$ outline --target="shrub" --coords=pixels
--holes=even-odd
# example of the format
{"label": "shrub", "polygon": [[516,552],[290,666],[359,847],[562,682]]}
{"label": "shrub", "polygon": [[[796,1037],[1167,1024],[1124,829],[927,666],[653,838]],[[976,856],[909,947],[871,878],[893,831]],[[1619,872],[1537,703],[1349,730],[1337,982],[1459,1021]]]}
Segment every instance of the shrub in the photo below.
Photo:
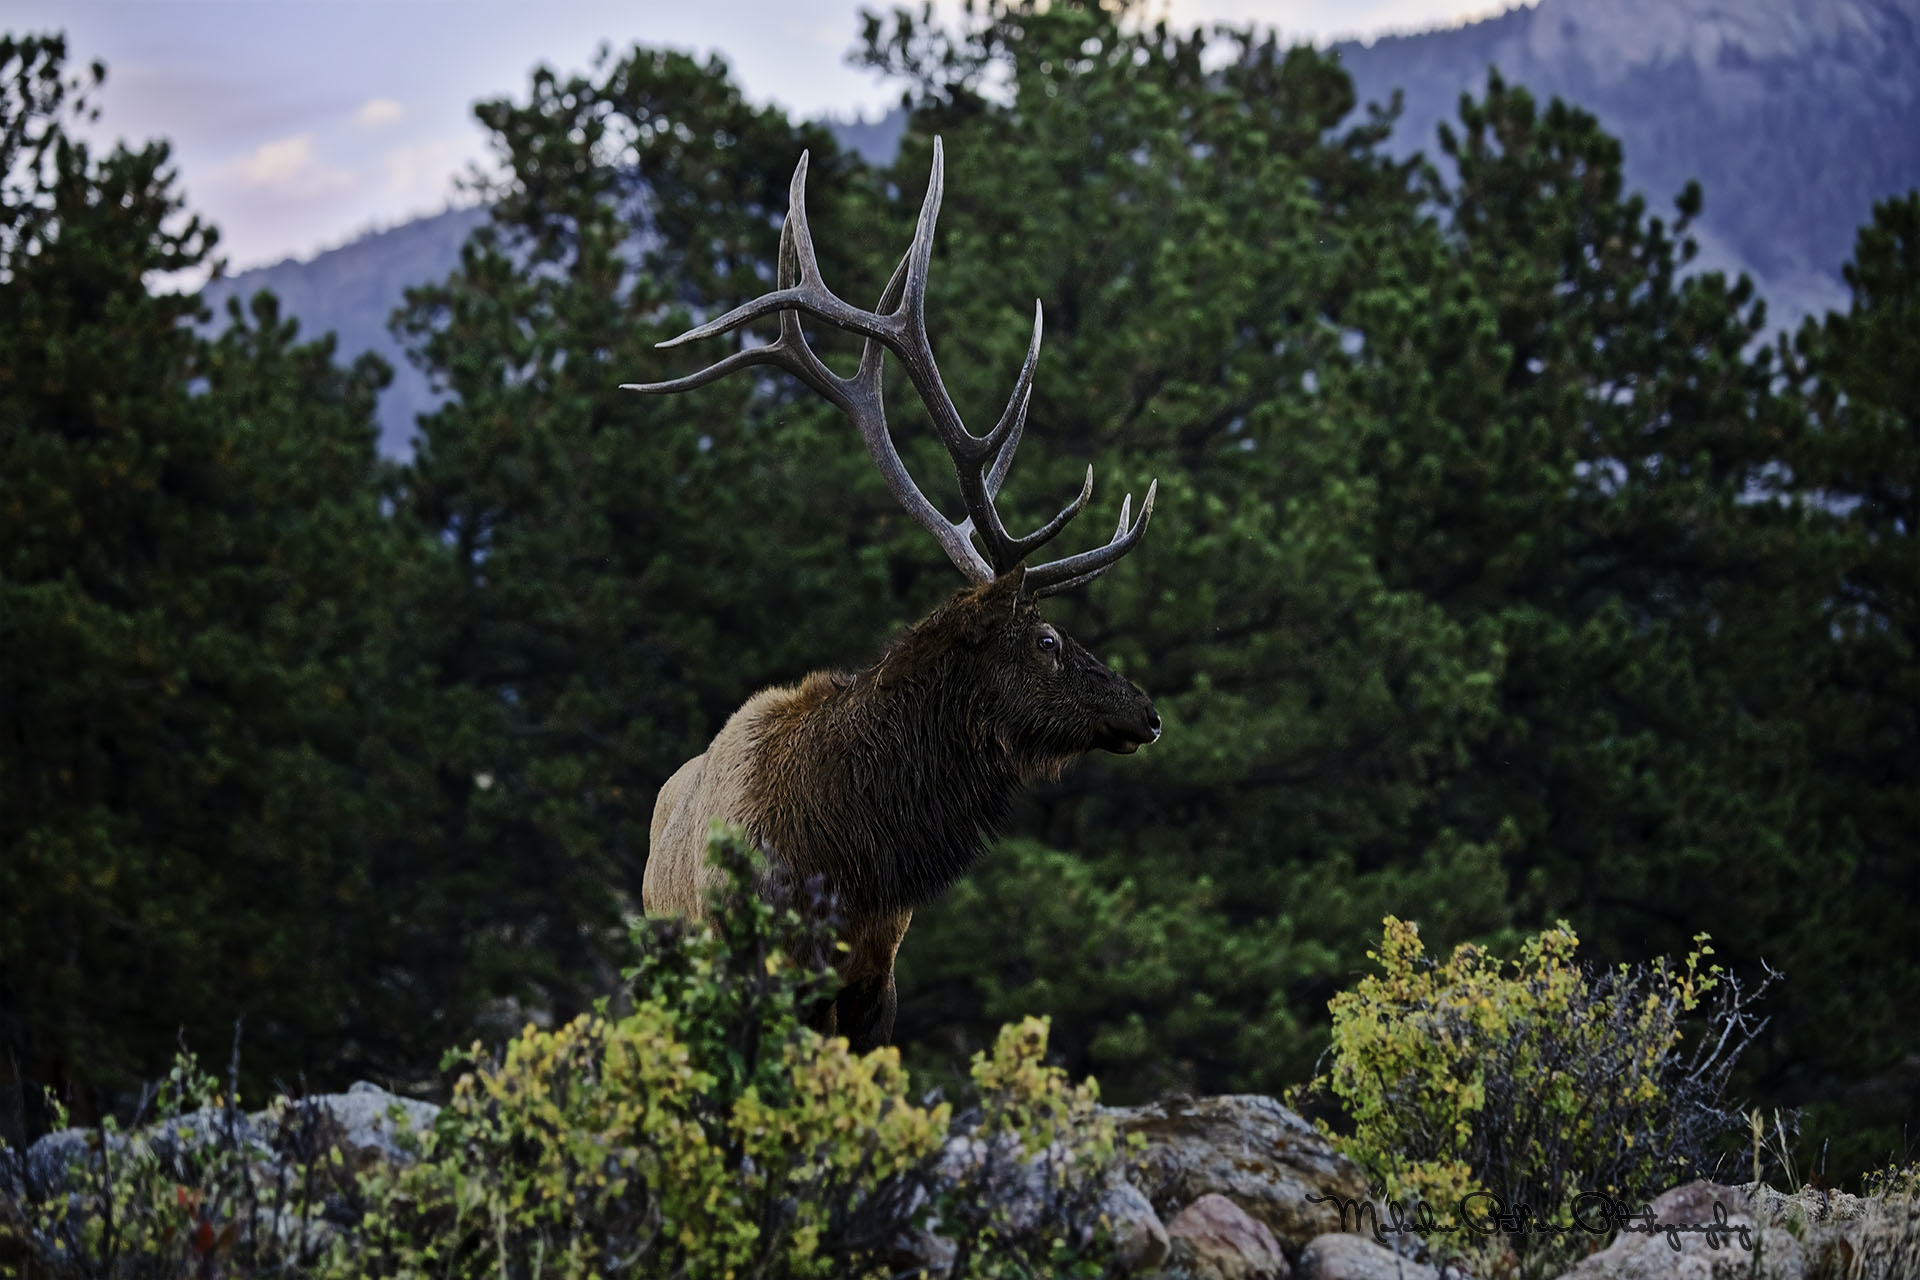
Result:
{"label": "shrub", "polygon": [[1845,1249],[1836,1248],[1822,1258],[1815,1280],[1889,1280],[1920,1275],[1920,1163],[1907,1162],[1869,1173],[1862,1182],[1870,1206],[1858,1241]]}
{"label": "shrub", "polygon": [[[914,1256],[902,1244],[945,1254],[954,1276],[1100,1275],[1104,1244],[1092,1225],[1118,1143],[1091,1081],[1075,1087],[1045,1061],[1047,1023],[1034,1018],[1007,1027],[972,1067],[979,1102],[959,1118],[938,1097],[913,1101],[895,1049],[861,1055],[806,1028],[803,1014],[831,994],[832,917],[812,885],[762,895],[763,870],[742,840],[717,832],[709,850],[727,874],[726,906],[710,925],[663,919],[638,922],[629,1011],[597,1010],[549,1031],[530,1026],[496,1054],[478,1045],[447,1056],[453,1092],[428,1131],[409,1137],[416,1159],[349,1176],[336,1152],[301,1148],[288,1160],[185,1058],[158,1099],[159,1124],[130,1140],[108,1131],[75,1149],[63,1186],[29,1195],[0,1172],[0,1274],[103,1275],[130,1258],[153,1262],[123,1274],[505,1277],[613,1275],[848,1277],[898,1275]],[[282,1100],[267,1115],[298,1116],[303,1110]],[[274,1176],[281,1194],[262,1196]]]}
{"label": "shrub", "polygon": [[282,1098],[256,1117],[240,1114],[236,1092],[237,1056],[224,1088],[183,1052],[165,1079],[143,1094],[127,1133],[110,1117],[91,1131],[65,1129],[66,1109],[51,1096],[47,1105],[57,1131],[28,1157],[0,1147],[0,1276],[99,1277],[134,1280],[309,1272],[325,1255],[339,1233],[324,1215],[330,1197],[342,1189],[349,1176],[329,1139],[329,1121],[318,1109]]}
{"label": "shrub", "polygon": [[[1753,1008],[1773,975],[1751,992],[1714,964],[1704,934],[1684,962],[1590,970],[1576,961],[1577,937],[1564,923],[1525,942],[1511,966],[1473,945],[1462,945],[1444,965],[1426,957],[1415,925],[1388,916],[1377,962],[1382,970],[1332,999],[1333,1037],[1329,1064],[1311,1088],[1336,1100],[1353,1126],[1341,1144],[1393,1204],[1469,1226],[1452,1240],[1475,1270],[1539,1275],[1567,1262],[1589,1243],[1578,1231],[1559,1236],[1521,1231],[1475,1235],[1471,1223],[1486,1223],[1490,1200],[1466,1198],[1488,1192],[1516,1213],[1525,1205],[1535,1222],[1571,1223],[1577,1198],[1589,1192],[1640,1204],[1667,1187],[1696,1176],[1743,1120],[1722,1099],[1735,1060],[1763,1026]],[[1700,1034],[1685,1045],[1688,1019],[1700,1022]]]}
{"label": "shrub", "polygon": [[[856,1057],[841,1038],[824,1039],[803,1026],[803,1014],[831,996],[832,915],[815,885],[777,885],[762,894],[765,871],[745,842],[718,832],[709,848],[728,884],[708,924],[646,919],[633,929],[641,961],[627,973],[636,1005],[625,1017],[587,1016],[549,1033],[530,1028],[495,1060],[474,1049],[448,1061],[462,1073],[416,1164],[370,1180],[358,1266],[393,1275],[586,1275],[638,1268],[641,1274],[825,1276],[890,1275],[897,1241],[933,1217],[956,1250],[956,1275],[1025,1274],[1031,1266],[1069,1264],[1080,1243],[1065,1231],[1114,1155],[1113,1126],[1098,1121],[1092,1084],[1070,1088],[1061,1072],[1043,1067],[1047,1027],[1036,1019],[1004,1029],[991,1056],[977,1056],[972,1073],[982,1101],[955,1133],[949,1104],[908,1100],[906,1075],[891,1047]],[[1040,1162],[1044,1213],[1019,1204],[1020,1172]]]}
{"label": "shrub", "polygon": [[906,1174],[937,1150],[946,1136],[948,1108],[907,1103],[904,1078],[890,1052],[853,1057],[841,1041],[789,1040],[768,1058],[788,1074],[783,1086],[765,1093],[751,1082],[722,1104],[724,1063],[705,1061],[681,1038],[674,1011],[649,1002],[622,1019],[586,1015],[552,1032],[529,1029],[494,1063],[469,1055],[451,1101],[423,1142],[421,1162],[371,1178],[356,1267],[384,1275],[595,1274],[641,1267],[643,1272],[831,1276],[888,1244],[908,1209]]}

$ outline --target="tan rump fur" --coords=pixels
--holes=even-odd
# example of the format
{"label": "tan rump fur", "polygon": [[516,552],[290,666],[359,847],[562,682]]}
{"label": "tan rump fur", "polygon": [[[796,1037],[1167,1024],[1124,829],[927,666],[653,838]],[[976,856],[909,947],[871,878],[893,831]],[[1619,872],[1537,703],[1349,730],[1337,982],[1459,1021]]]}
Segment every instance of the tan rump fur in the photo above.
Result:
{"label": "tan rump fur", "polygon": [[[801,686],[771,687],[755,695],[731,716],[704,753],[687,762],[670,777],[657,798],[650,826],[650,852],[643,879],[643,906],[649,915],[682,915],[694,921],[707,918],[710,894],[717,886],[717,874],[707,859],[707,842],[714,819],[740,826],[759,844],[749,792],[755,749],[790,716],[805,695],[825,691]],[[850,949],[839,975],[847,984],[888,976],[912,917],[908,910],[883,912],[850,921],[846,939]],[[806,682],[817,686],[818,674]]]}
{"label": "tan rump fur", "polygon": [[750,837],[753,815],[748,794],[754,745],[763,739],[767,719],[796,697],[796,686],[777,686],[756,693],[731,716],[703,754],[687,762],[671,776],[658,797],[651,822],[649,855],[643,878],[643,905],[651,915],[681,914],[692,920],[704,920],[715,875],[705,856],[711,824],[715,819],[748,828]]}

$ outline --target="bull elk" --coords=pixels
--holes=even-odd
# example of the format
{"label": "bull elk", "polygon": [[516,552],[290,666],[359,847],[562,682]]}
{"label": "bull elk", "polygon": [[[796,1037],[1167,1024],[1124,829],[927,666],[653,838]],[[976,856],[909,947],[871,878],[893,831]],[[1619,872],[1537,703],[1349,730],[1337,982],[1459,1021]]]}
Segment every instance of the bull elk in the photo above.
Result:
{"label": "bull elk", "polygon": [[[774,365],[792,374],[851,418],[893,496],[935,539],[970,583],[897,639],[872,667],[853,673],[822,671],[754,695],[731,716],[704,753],[683,765],[664,785],[653,812],[642,896],[648,913],[701,917],[708,909],[707,834],[715,818],[739,825],[779,871],[799,880],[818,876],[838,901],[845,923],[840,992],[821,1021],[862,1050],[890,1042],[896,1006],[894,962],[914,909],[934,899],[970,870],[1022,787],[1094,749],[1128,754],[1159,737],[1161,725],[1148,696],[1042,618],[1036,602],[1101,575],[1139,542],[1152,513],[1157,480],[1132,522],[1128,495],[1112,540],[1097,548],[1028,568],[1027,559],[1062,530],[1092,496],[1092,467],[1077,497],[1033,533],[1010,536],[993,504],[1024,427],[1043,327],[1038,303],[1028,352],[1005,412],[985,436],[968,431],[944,386],[927,337],[924,315],[927,275],[943,184],[943,151],[936,139],[930,178],[913,239],[874,311],[859,310],[834,295],[822,281],[804,207],[806,154],[795,168],[773,290],[658,346],[671,348],[777,314],[778,340],[739,350],[687,378],[624,388],[661,394],[697,388],[749,366]],[[884,414],[881,371],[886,350],[899,358],[953,461],[967,515],[951,522],[920,492],[897,454]],[[799,313],[866,339],[853,377],[835,375],[806,344]]]}

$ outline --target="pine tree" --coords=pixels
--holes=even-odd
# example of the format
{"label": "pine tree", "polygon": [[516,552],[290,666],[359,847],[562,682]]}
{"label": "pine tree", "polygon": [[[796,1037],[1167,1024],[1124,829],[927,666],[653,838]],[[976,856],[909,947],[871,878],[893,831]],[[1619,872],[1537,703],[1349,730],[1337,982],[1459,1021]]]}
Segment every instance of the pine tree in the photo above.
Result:
{"label": "pine tree", "polygon": [[371,358],[343,369],[329,341],[302,345],[267,297],[209,341],[189,323],[205,318],[195,295],[158,285],[211,266],[215,233],[184,211],[164,143],[97,153],[73,132],[104,72],[68,79],[59,37],[0,41],[0,521],[0,898],[0,1069],[33,1108],[39,1082],[71,1093],[81,1117],[96,1115],[139,1076],[165,1069],[179,1036],[218,1053],[243,1019],[250,1079],[349,1069],[384,1037],[409,1041],[415,1065],[430,1054],[406,1028],[426,1026],[438,996],[396,982],[387,926],[405,910],[366,852],[388,820],[362,754],[386,696],[384,653],[398,554],[379,512],[372,409],[388,371]]}
{"label": "pine tree", "polygon": [[[1904,949],[1863,884],[1877,881],[1851,828],[1878,808],[1858,774],[1836,788],[1822,754],[1849,649],[1835,604],[1837,530],[1822,531],[1823,493],[1847,484],[1801,459],[1810,447],[1827,464],[1875,432],[1857,427],[1807,432],[1808,399],[1762,340],[1766,311],[1747,281],[1689,272],[1688,226],[1703,204],[1697,186],[1681,193],[1671,222],[1621,187],[1619,148],[1591,116],[1557,101],[1544,108],[1496,76],[1441,137],[1444,166],[1426,181],[1437,218],[1427,239],[1406,242],[1404,285],[1385,290],[1367,320],[1365,396],[1378,416],[1377,464],[1387,502],[1381,563],[1508,654],[1497,724],[1437,803],[1464,834],[1502,838],[1518,921],[1535,928],[1567,917],[1600,954],[1623,961],[1683,951],[1694,932],[1711,932],[1724,963],[1750,974],[1768,962],[1786,972],[1764,1054],[1750,1061],[1749,1085],[1773,1101],[1807,1102],[1852,1073],[1859,1046],[1905,1044],[1885,995],[1855,990],[1847,977]],[[1871,699],[1873,716],[1901,717],[1897,699]],[[1879,436],[1874,464],[1898,466],[1886,448],[1898,431]]]}
{"label": "pine tree", "polygon": [[[1795,561],[1819,593],[1798,634],[1787,637],[1803,669],[1791,695],[1805,724],[1811,779],[1807,804],[1820,855],[1803,880],[1806,926],[1795,958],[1809,990],[1804,1041],[1812,1051],[1791,1069],[1796,1094],[1824,1102],[1815,1124],[1848,1140],[1842,1164],[1873,1165],[1901,1152],[1916,1099],[1911,1068],[1920,1026],[1920,958],[1911,923],[1920,905],[1920,862],[1914,855],[1914,832],[1920,829],[1920,553],[1914,544],[1920,483],[1920,192],[1878,204],[1844,273],[1852,298],[1848,311],[1807,322],[1781,354],[1808,410],[1788,457],[1803,519]],[[1835,1080],[1850,1084],[1836,1100]]]}

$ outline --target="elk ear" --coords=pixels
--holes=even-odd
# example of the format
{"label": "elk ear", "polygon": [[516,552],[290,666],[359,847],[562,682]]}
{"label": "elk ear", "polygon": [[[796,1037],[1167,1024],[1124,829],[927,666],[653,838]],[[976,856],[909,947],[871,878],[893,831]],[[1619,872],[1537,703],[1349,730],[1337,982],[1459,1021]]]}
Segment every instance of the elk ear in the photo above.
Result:
{"label": "elk ear", "polygon": [[1025,594],[1025,582],[1027,571],[1025,564],[1021,562],[1009,570],[997,576],[991,586],[989,594],[993,599],[1005,601],[1009,612]]}
{"label": "elk ear", "polygon": [[1012,569],[1001,574],[979,591],[966,631],[968,640],[983,644],[1012,619],[1022,599],[1026,570],[1024,565],[1017,565]]}

